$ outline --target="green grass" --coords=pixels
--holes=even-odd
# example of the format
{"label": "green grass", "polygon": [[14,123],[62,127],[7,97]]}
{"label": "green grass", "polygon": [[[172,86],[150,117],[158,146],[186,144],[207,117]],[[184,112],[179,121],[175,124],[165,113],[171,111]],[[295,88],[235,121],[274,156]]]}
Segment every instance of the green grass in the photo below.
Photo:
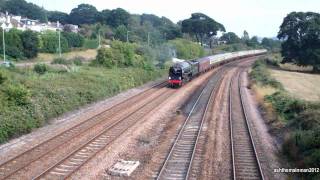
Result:
{"label": "green grass", "polygon": [[[30,132],[31,130],[42,126],[49,122],[50,119],[58,116],[64,113],[106,97],[109,97],[127,89],[141,85],[151,80],[158,78],[167,72],[163,70],[148,71],[137,68],[121,68],[108,69],[96,67],[82,66],[71,66],[69,72],[49,71],[42,75],[40,75],[31,69],[12,69],[10,70],[1,68],[0,73],[5,79],[0,88],[0,143],[4,142],[11,138]],[[14,98],[10,97],[14,95]]]}

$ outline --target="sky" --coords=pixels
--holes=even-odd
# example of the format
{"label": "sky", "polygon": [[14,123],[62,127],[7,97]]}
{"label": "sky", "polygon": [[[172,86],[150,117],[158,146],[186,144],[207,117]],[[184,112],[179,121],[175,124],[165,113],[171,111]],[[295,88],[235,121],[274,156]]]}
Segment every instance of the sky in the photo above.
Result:
{"label": "sky", "polygon": [[284,17],[292,11],[311,11],[320,13],[320,0],[26,0],[43,7],[48,10],[56,10],[68,13],[79,4],[84,3],[94,5],[99,11],[105,9],[114,9],[119,7],[124,9],[133,14],[141,14],[143,13],[154,14],[158,16],[164,16],[175,22],[189,18],[193,12],[202,12],[225,26],[227,32],[234,32],[240,36],[242,36],[244,30],[247,30],[250,36],[256,35],[260,37],[276,37]]}

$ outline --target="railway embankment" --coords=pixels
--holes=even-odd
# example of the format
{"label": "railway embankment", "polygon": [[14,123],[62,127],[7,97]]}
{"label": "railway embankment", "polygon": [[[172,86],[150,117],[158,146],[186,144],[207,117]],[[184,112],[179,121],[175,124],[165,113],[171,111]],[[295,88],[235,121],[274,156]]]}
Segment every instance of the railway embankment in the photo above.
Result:
{"label": "railway embankment", "polygon": [[[320,165],[320,151],[319,142],[320,130],[319,132],[320,124],[319,118],[320,116],[320,101],[316,100],[311,101],[302,97],[311,95],[305,92],[318,92],[317,88],[311,89],[315,87],[316,81],[307,78],[313,78],[318,75],[313,75],[302,73],[296,76],[290,75],[290,79],[281,76],[288,76],[288,71],[282,69],[274,59],[267,58],[256,61],[250,73],[251,81],[250,87],[254,90],[256,98],[260,105],[260,109],[272,133],[277,138],[277,143],[280,149],[285,168],[318,168]],[[313,86],[302,85],[305,90],[299,92],[299,96],[291,89],[296,89],[292,82],[296,82],[299,86],[310,81],[314,81]],[[307,178],[319,178],[319,173],[300,173],[294,174],[292,173],[287,176],[293,176],[298,175]],[[301,76],[304,76],[303,81],[301,80]],[[289,72],[293,74],[298,72]],[[296,81],[292,79],[296,77]]]}
{"label": "railway embankment", "polygon": [[76,66],[75,65],[70,68],[70,71],[58,71],[54,69],[45,69],[44,73],[39,74],[31,69],[9,68],[11,69],[0,68],[0,123],[0,144],[12,138],[17,137],[30,132],[39,127],[52,123],[53,119],[66,113],[105,98],[113,96],[128,89],[139,86],[145,83],[160,78],[168,71],[163,69],[146,70],[142,68],[136,68],[132,67],[107,69],[108,68],[93,67],[88,65]]}

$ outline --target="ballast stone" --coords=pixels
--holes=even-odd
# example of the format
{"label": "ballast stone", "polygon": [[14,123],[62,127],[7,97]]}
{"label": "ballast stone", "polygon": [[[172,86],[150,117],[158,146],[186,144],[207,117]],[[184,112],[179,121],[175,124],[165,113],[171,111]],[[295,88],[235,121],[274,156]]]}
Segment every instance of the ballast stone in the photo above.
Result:
{"label": "ballast stone", "polygon": [[108,171],[109,174],[115,176],[122,176],[129,177],[132,173],[140,164],[140,162],[138,161],[127,161],[120,159],[117,163],[112,166]]}

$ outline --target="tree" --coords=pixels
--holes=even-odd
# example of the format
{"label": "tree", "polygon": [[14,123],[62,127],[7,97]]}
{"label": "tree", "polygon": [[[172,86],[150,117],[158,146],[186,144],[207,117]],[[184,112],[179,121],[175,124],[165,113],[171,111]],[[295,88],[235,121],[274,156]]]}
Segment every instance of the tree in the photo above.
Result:
{"label": "tree", "polygon": [[46,11],[38,6],[32,3],[28,3],[24,0],[8,0],[4,2],[4,8],[2,8],[10,13],[17,15],[25,16],[32,19],[36,19],[41,21],[42,22],[47,22],[47,18]]}
{"label": "tree", "polygon": [[128,12],[123,9],[119,8],[118,8],[116,9],[115,9],[111,11],[109,16],[108,19],[108,25],[112,26],[113,27],[117,27],[121,25],[128,26],[130,15]]}
{"label": "tree", "polygon": [[258,37],[257,36],[253,36],[252,38],[246,41],[247,46],[252,47],[257,47],[259,44]]}
{"label": "tree", "polygon": [[225,29],[223,25],[217,22],[211,18],[204,14],[200,13],[193,13],[190,18],[182,21],[182,32],[187,33],[188,33],[193,36],[193,34],[196,38],[198,40],[196,41],[201,43],[202,46],[203,44],[204,38],[213,36],[217,34],[217,31],[221,31],[225,32]]}
{"label": "tree", "polygon": [[278,34],[278,38],[283,40],[281,54],[282,52],[283,59],[282,63],[292,62],[298,65],[303,66],[309,65],[313,66],[313,70],[316,72],[320,72],[320,14],[312,12],[292,12],[285,17],[281,26]]}
{"label": "tree", "polygon": [[65,37],[68,43],[68,46],[71,47],[76,47],[78,48],[83,46],[84,42],[84,37],[79,34],[71,32],[64,32],[62,33],[63,37]]}
{"label": "tree", "polygon": [[56,11],[49,11],[48,14],[48,20],[52,22],[56,22],[58,21],[63,24],[67,24],[68,22],[69,15],[67,13]]}
{"label": "tree", "polygon": [[72,10],[69,17],[69,21],[70,23],[79,25],[84,24],[93,24],[97,22],[98,11],[97,10],[94,6],[87,4],[81,4],[76,8],[72,9]]}
{"label": "tree", "polygon": [[120,40],[124,42],[126,41],[127,37],[128,30],[127,29],[124,25],[120,25],[120,26],[116,28],[115,33],[115,38],[118,40]]}
{"label": "tree", "polygon": [[38,34],[35,32],[28,30],[26,31],[24,31],[21,35],[21,39],[23,47],[23,52],[25,57],[29,58],[33,58],[37,56],[38,52],[38,48],[39,42]]}
{"label": "tree", "polygon": [[[59,41],[58,34],[55,32],[46,32],[42,34],[41,35],[41,39],[40,44],[41,50],[42,52],[53,53],[57,53],[59,49]],[[69,51],[69,48],[67,39],[62,35],[61,38],[61,50],[62,52],[66,52]]]}
{"label": "tree", "polygon": [[231,32],[227,32],[229,33],[224,33],[220,38],[221,41],[226,41],[227,43],[228,44],[232,44],[241,42],[240,41],[240,39],[235,33]]}
{"label": "tree", "polygon": [[249,40],[250,40],[249,33],[245,30],[244,30],[242,38],[243,41],[245,42]]}
{"label": "tree", "polygon": [[270,38],[263,38],[261,42],[261,44],[263,47],[273,51],[279,51],[281,46],[281,42],[278,40],[277,40]]}

